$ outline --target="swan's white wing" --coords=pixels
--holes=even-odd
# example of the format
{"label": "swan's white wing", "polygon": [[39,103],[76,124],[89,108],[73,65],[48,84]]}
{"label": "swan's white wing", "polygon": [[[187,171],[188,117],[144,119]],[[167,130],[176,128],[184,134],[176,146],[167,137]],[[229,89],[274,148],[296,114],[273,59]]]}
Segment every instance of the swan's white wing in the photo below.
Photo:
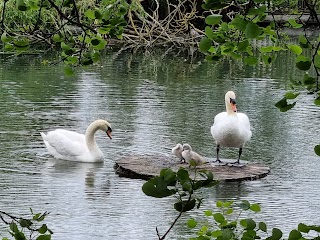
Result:
{"label": "swan's white wing", "polygon": [[226,119],[227,115],[227,113],[226,112],[222,112],[220,113],[215,116],[213,125],[211,127],[211,133],[214,139],[215,139],[219,136],[216,135],[219,135],[219,131],[220,131],[222,125],[226,124],[225,121],[227,118]]}
{"label": "swan's white wing", "polygon": [[57,129],[53,131],[50,132],[55,132],[63,135],[71,141],[78,142],[82,144],[86,144],[85,140],[85,136],[84,134],[80,134],[76,132],[63,129]]}
{"label": "swan's white wing", "polygon": [[247,115],[243,113],[238,113],[239,122],[242,130],[246,136],[246,141],[248,141],[250,139],[252,135],[250,123],[249,119]]}
{"label": "swan's white wing", "polygon": [[[82,155],[88,152],[88,149],[85,143],[85,136],[71,131],[60,129],[57,130],[48,132],[47,135],[43,136],[45,143],[51,147],[51,151],[53,150],[63,157],[66,156],[77,156]],[[48,150],[50,150],[49,147]]]}

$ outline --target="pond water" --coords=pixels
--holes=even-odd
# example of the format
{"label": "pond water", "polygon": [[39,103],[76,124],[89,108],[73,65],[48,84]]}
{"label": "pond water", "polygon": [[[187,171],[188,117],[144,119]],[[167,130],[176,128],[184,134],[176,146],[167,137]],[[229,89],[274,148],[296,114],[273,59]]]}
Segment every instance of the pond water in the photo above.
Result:
{"label": "pond water", "polygon": [[[270,69],[260,65],[253,68],[229,61],[217,64],[207,63],[200,57],[193,57],[183,54],[159,52],[152,53],[113,52],[107,55],[100,66],[88,68],[78,72],[72,77],[65,77],[62,65],[44,65],[40,63],[45,59],[34,57],[2,57],[0,64],[0,124],[0,210],[17,215],[27,215],[30,207],[35,212],[51,212],[45,221],[54,232],[52,239],[58,240],[111,239],[156,239],[156,226],[163,234],[178,213],[173,208],[173,198],[155,199],[144,195],[141,190],[143,180],[120,178],[115,173],[113,167],[115,161],[126,154],[170,154],[170,149],[178,142],[191,144],[193,149],[207,157],[215,158],[215,147],[210,131],[214,116],[225,109],[223,96],[228,89],[236,91],[238,109],[249,116],[253,130],[253,138],[244,148],[242,159],[266,163],[271,169],[271,173],[265,178],[254,181],[222,183],[201,193],[205,200],[201,208],[186,214],[169,235],[167,239],[185,239],[194,235],[184,224],[189,217],[203,218],[203,210],[214,209],[217,200],[247,200],[261,204],[262,212],[254,215],[255,219],[261,219],[267,223],[269,228],[278,227],[286,232],[296,227],[298,223],[320,224],[320,160],[313,151],[313,147],[319,143],[319,128],[320,110],[312,104],[313,96],[302,93],[295,108],[283,114],[274,107],[274,103],[280,99],[289,86],[290,78],[298,79],[303,75],[292,67],[293,59],[288,55],[280,56]],[[98,118],[107,119],[113,126],[113,139],[109,141],[103,133],[97,134],[97,141],[105,156],[105,164],[93,164],[56,160],[49,155],[38,132],[52,130],[56,128],[64,128],[84,133],[88,124]],[[236,159],[238,149],[221,149],[221,157]],[[2,227],[1,236],[8,236],[6,229]]]}

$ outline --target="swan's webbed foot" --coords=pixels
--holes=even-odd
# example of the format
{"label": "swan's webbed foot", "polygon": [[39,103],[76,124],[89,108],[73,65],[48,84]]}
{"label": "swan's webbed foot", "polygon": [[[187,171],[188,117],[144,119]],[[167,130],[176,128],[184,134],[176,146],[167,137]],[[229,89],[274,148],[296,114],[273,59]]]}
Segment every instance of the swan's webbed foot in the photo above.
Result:
{"label": "swan's webbed foot", "polygon": [[221,159],[216,159],[216,160],[212,162],[217,163],[218,163],[219,166],[225,166],[229,164],[227,163],[225,163],[220,160]]}
{"label": "swan's webbed foot", "polygon": [[231,167],[237,167],[241,168],[245,166],[245,164],[241,164],[239,158],[237,161],[228,163],[226,165],[230,166]]}

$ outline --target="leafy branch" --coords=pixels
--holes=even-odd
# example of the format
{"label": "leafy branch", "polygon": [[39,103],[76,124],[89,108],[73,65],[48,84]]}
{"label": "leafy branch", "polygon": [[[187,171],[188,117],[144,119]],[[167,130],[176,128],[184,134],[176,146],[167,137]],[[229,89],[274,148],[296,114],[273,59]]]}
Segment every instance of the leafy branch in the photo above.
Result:
{"label": "leafy branch", "polygon": [[154,177],[145,183],[142,188],[143,191],[146,195],[157,198],[161,198],[170,196],[174,195],[177,200],[174,204],[175,210],[179,212],[179,213],[170,226],[166,232],[161,236],[161,235],[157,227],[156,228],[157,235],[159,240],[164,240],[169,233],[180,218],[184,212],[190,211],[196,207],[199,208],[203,200],[195,197],[195,191],[203,187],[210,187],[215,185],[219,182],[215,180],[214,181],[212,172],[204,171],[200,171],[195,168],[193,174],[195,175],[191,178],[188,171],[183,168],[181,168],[176,172],[170,169],[162,169],[159,176]]}
{"label": "leafy branch", "polygon": [[[0,211],[0,218],[2,222],[9,226],[9,232],[12,237],[17,240],[29,240],[33,239],[40,240],[50,240],[53,233],[47,226],[46,224],[40,224],[46,217],[49,213],[48,212],[40,213],[33,213],[32,209],[30,209],[31,213],[31,218],[27,218],[13,215],[3,211]],[[3,238],[3,240],[7,240],[7,238]]]}
{"label": "leafy branch", "polygon": [[[256,222],[254,219],[246,217],[242,217],[243,213],[246,211],[257,213],[261,211],[260,205],[256,203],[252,204],[248,201],[244,200],[238,204],[232,201],[224,201],[226,202],[219,201],[215,204],[219,211],[215,212],[208,210],[204,211],[205,215],[209,220],[198,230],[197,237],[191,238],[191,240],[209,240],[213,239],[222,240],[240,239],[247,240],[263,239],[270,240],[278,240],[283,239],[283,232],[277,228],[273,228],[269,230],[267,225],[264,221]],[[312,225],[307,225],[303,223],[299,223],[297,228],[290,231],[288,238],[288,240],[308,239],[313,240],[318,239],[320,235],[320,226]],[[199,224],[195,219],[189,219],[187,222],[187,226],[192,229],[196,229]],[[311,237],[310,233],[316,234],[318,237]]]}

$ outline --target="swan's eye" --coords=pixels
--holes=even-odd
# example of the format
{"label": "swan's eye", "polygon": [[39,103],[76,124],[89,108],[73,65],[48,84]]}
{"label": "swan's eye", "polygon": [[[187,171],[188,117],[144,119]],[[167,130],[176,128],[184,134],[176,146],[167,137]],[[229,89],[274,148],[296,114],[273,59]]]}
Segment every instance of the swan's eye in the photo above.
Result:
{"label": "swan's eye", "polygon": [[112,130],[109,126],[107,130],[107,131],[112,132]]}
{"label": "swan's eye", "polygon": [[235,105],[236,103],[235,99],[231,98],[230,99],[230,103]]}

